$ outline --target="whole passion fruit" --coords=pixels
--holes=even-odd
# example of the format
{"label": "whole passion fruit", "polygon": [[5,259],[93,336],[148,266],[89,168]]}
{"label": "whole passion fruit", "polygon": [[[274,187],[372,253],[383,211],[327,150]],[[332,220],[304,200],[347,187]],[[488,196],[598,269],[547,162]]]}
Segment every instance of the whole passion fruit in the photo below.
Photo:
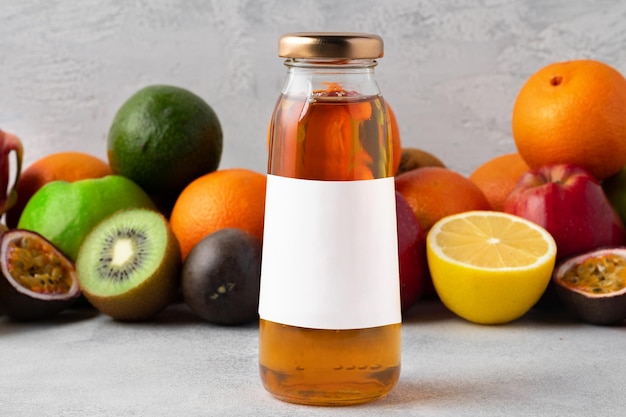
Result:
{"label": "whole passion fruit", "polygon": [[0,277],[0,305],[5,313],[10,317],[17,320],[37,320],[51,317],[72,304],[81,293],[73,263],[50,242],[40,235],[32,231],[13,229],[3,233],[0,239],[0,268],[2,273]]}
{"label": "whole passion fruit", "polygon": [[184,300],[197,315],[210,323],[224,325],[239,325],[251,322],[258,318],[261,258],[261,242],[254,236],[242,230],[234,228],[225,228],[212,233],[202,239],[191,250],[182,267],[182,292]]}
{"label": "whole passion fruit", "polygon": [[616,324],[622,322],[626,319],[626,248],[613,248],[599,249],[576,256],[561,263],[554,271],[553,278],[557,294],[563,303],[580,319],[588,323],[604,325]]}

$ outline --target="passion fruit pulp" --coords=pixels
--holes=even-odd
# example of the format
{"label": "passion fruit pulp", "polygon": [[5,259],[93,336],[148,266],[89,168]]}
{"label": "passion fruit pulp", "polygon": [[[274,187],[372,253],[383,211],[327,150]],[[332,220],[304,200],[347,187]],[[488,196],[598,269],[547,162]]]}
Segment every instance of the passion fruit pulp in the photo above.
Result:
{"label": "passion fruit pulp", "polygon": [[0,238],[0,269],[2,273],[0,277],[0,305],[5,313],[10,317],[17,320],[37,320],[51,317],[71,305],[81,293],[73,263],[50,242],[39,234],[31,231],[16,229],[12,229],[2,234]]}
{"label": "passion fruit pulp", "polygon": [[588,323],[606,325],[621,323],[626,319],[626,248],[621,247],[596,250],[573,257],[561,263],[554,271],[553,278],[557,294],[565,306],[580,319]]}

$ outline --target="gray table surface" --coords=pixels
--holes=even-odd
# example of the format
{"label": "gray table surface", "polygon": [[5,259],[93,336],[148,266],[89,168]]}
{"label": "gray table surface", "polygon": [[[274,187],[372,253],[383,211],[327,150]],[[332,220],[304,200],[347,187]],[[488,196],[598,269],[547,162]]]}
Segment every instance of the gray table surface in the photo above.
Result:
{"label": "gray table surface", "polygon": [[380,415],[447,416],[626,416],[626,326],[602,327],[575,322],[566,315],[532,311],[519,321],[499,326],[474,325],[454,316],[437,301],[421,301],[404,318],[402,372],[398,386],[384,399],[364,405],[334,408],[293,405],[276,400],[264,390],[258,377],[257,356],[258,326],[220,327],[197,320],[184,304],[171,305],[152,322],[131,324],[116,322],[91,310],[69,310],[52,320],[34,323],[17,323],[0,316],[0,416],[335,416],[373,416]]}

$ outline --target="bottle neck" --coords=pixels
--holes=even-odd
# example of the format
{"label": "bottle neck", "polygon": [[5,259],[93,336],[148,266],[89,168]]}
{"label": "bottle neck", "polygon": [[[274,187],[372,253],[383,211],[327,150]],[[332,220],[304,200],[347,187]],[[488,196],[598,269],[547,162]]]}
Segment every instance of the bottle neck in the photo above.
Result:
{"label": "bottle neck", "polygon": [[313,68],[324,69],[324,68],[337,70],[360,69],[373,68],[377,66],[377,61],[374,59],[352,59],[308,58],[289,58],[285,60],[285,64],[287,67],[302,68]]}
{"label": "bottle neck", "polygon": [[300,59],[292,58],[285,61],[288,77],[283,89],[283,94],[304,94],[310,96],[317,92],[330,91],[344,91],[356,96],[373,96],[380,95],[380,91],[376,82],[374,69],[378,63],[373,59],[357,59],[353,60],[339,59]]}

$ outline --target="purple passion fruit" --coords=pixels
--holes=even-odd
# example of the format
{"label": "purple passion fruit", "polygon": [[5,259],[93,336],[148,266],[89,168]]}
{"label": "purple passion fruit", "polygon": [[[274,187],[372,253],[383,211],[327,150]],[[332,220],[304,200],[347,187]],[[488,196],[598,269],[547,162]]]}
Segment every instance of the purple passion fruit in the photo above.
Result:
{"label": "purple passion fruit", "polygon": [[0,305],[5,313],[10,317],[17,320],[37,320],[51,317],[72,304],[80,294],[80,290],[74,264],[50,242],[40,235],[34,232],[17,229],[13,229],[2,234],[0,238],[0,265],[2,273],[0,280]]}
{"label": "purple passion fruit", "polygon": [[192,249],[184,262],[182,270],[182,291],[184,300],[199,317],[213,324],[226,325],[238,325],[248,323],[258,319],[258,309],[260,285],[261,253],[261,242],[254,236],[242,230],[233,228],[225,228],[210,234],[198,242]]}
{"label": "purple passion fruit", "polygon": [[579,318],[588,323],[605,325],[621,323],[626,317],[626,248],[609,248],[596,250],[568,259],[556,268],[553,277],[557,294],[563,303]]}

